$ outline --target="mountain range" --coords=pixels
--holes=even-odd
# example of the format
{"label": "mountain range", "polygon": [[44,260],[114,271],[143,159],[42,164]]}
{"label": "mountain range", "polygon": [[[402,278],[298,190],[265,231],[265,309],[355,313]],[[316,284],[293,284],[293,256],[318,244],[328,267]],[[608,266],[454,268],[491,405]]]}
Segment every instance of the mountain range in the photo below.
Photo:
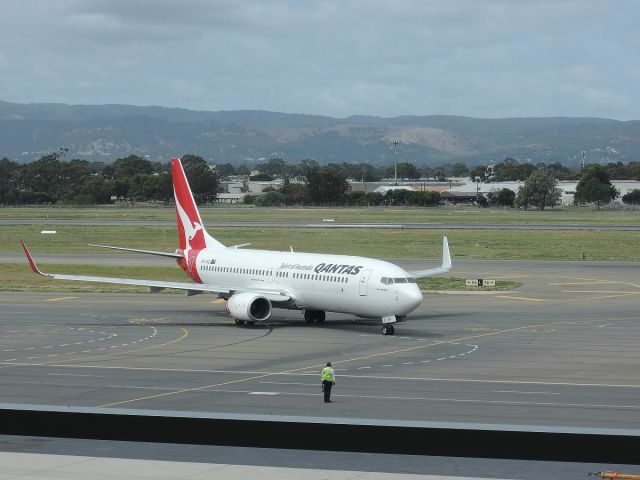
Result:
{"label": "mountain range", "polygon": [[[392,117],[354,116],[340,119],[316,115],[291,114],[256,110],[224,111],[200,111],[152,106],[110,105],[23,104],[0,101],[0,156],[20,162],[27,162],[62,148],[68,148],[67,158],[108,161],[133,154],[164,162],[173,156],[189,153],[200,155],[210,162],[255,165],[275,156],[294,164],[303,159],[312,159],[321,164],[342,162],[381,165],[393,163],[396,155],[398,161],[431,166],[460,162],[470,165],[481,163],[497,163],[510,156],[522,162],[561,163],[568,166],[580,164],[584,150],[586,163],[640,161],[640,121],[619,121],[610,119],[561,117],[488,119],[441,115]],[[394,139],[399,141],[396,152],[393,143]]]}

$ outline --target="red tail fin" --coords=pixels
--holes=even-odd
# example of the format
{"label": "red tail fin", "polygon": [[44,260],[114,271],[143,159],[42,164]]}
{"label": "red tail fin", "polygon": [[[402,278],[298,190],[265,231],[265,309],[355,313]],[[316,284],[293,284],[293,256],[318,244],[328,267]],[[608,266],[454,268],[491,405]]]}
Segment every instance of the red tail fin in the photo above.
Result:
{"label": "red tail fin", "polygon": [[198,250],[206,247],[213,248],[225,246],[207,234],[200,216],[190,188],[179,158],[171,158],[171,165],[176,211],[179,241],[179,245],[182,250],[191,249]]}

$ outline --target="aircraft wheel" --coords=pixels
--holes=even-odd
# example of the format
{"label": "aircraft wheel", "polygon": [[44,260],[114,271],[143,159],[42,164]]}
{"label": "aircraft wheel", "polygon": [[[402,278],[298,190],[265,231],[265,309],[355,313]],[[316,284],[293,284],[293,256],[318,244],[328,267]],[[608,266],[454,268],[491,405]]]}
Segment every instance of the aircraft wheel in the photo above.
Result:
{"label": "aircraft wheel", "polygon": [[324,323],[326,318],[326,313],[323,311],[317,311],[315,317],[316,324],[317,323]]}
{"label": "aircraft wheel", "polygon": [[385,335],[393,335],[394,333],[394,329],[393,325],[388,325],[386,324],[382,326],[382,334]]}
{"label": "aircraft wheel", "polygon": [[304,315],[304,319],[306,323],[313,323],[314,321],[314,316],[312,311],[306,310],[305,309]]}
{"label": "aircraft wheel", "polygon": [[235,319],[235,322],[236,326],[241,327],[245,325],[245,321],[240,319]]}

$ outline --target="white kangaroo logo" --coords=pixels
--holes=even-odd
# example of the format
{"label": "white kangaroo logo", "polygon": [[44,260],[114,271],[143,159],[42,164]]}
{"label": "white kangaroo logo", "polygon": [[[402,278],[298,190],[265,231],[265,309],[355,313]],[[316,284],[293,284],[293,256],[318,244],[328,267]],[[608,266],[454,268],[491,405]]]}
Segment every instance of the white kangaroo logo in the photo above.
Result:
{"label": "white kangaroo logo", "polygon": [[202,225],[198,222],[192,223],[187,214],[182,207],[179,202],[176,195],[176,206],[180,220],[182,224],[185,233],[186,243],[186,247],[184,253],[188,265],[190,268],[189,261],[190,257],[189,252],[191,249],[190,241],[194,239],[198,231],[203,230]]}

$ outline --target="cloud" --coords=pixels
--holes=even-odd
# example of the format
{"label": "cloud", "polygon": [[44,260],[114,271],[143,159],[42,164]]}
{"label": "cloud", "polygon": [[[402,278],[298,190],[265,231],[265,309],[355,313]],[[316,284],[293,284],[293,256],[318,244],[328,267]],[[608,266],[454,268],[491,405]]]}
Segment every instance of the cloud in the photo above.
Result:
{"label": "cloud", "polygon": [[0,43],[3,47],[0,64],[12,65],[12,77],[3,79],[5,101],[58,101],[72,103],[116,103],[153,104],[201,109],[259,109],[340,116],[352,115],[451,114],[491,117],[516,116],[596,115],[622,119],[637,118],[639,69],[635,64],[639,38],[634,21],[640,11],[640,4],[628,0],[611,3],[584,0],[515,2],[505,0],[430,2],[416,0],[274,1],[144,0],[6,0],[0,3]]}

